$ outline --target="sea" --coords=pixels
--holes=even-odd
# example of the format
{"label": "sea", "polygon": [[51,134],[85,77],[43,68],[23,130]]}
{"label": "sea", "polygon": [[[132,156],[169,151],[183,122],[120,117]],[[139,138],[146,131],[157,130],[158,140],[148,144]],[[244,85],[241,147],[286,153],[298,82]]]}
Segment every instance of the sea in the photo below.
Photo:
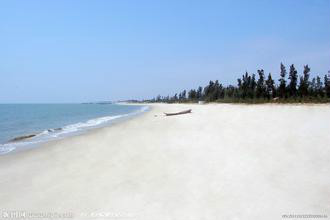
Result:
{"label": "sea", "polygon": [[0,104],[0,155],[19,151],[40,146],[42,143],[84,133],[92,129],[111,125],[138,115],[148,111],[148,107],[140,105],[105,104],[92,104],[87,104]]}

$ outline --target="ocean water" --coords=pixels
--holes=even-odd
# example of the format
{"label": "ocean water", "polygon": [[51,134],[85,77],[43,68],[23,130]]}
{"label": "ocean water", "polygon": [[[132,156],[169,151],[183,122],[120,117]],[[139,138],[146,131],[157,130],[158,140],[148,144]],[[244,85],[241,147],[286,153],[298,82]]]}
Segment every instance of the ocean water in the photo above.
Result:
{"label": "ocean water", "polygon": [[[4,154],[37,146],[44,142],[78,134],[85,132],[88,130],[98,127],[106,126],[116,121],[135,116],[136,115],[148,110],[148,107],[144,106],[109,104],[0,104],[0,154]],[[34,134],[35,136],[17,141],[12,141],[13,139]]]}

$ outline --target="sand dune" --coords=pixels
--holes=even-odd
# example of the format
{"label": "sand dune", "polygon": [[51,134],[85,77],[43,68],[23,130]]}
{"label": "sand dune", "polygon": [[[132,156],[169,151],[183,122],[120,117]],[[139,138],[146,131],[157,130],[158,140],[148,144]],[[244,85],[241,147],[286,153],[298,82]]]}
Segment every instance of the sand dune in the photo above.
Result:
{"label": "sand dune", "polygon": [[[175,105],[158,104],[153,106],[151,111],[131,120],[109,127],[96,130],[84,135],[73,137],[47,144],[39,148],[0,157],[0,211],[17,210],[32,212],[70,212],[77,218],[101,217],[101,219],[130,219],[159,220],[176,219],[181,220],[196,219],[281,219],[284,214],[330,214],[330,105],[231,105],[227,104],[193,105]],[[193,110],[192,114],[164,117],[162,113],[189,109]]]}

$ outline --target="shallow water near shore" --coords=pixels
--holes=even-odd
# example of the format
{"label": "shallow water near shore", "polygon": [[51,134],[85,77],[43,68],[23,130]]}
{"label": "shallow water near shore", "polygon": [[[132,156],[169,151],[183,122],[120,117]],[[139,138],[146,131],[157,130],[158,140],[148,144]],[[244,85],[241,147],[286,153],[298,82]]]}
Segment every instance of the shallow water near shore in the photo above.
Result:
{"label": "shallow water near shore", "polygon": [[0,104],[0,155],[15,151],[22,150],[36,146],[41,143],[66,137],[82,133],[94,128],[106,126],[116,121],[125,119],[141,113],[149,109],[145,106],[126,105],[108,104]]}

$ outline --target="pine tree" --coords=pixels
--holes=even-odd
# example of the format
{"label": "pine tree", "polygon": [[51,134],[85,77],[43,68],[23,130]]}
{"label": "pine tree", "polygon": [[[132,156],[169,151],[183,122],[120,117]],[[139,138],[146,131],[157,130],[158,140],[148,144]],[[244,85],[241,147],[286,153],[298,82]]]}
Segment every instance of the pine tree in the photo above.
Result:
{"label": "pine tree", "polygon": [[193,89],[191,89],[188,93],[188,99],[191,100],[195,100],[196,98],[197,92]]}
{"label": "pine tree", "polygon": [[318,96],[317,95],[316,89],[317,91],[316,86],[316,80],[317,79],[313,78],[310,84],[309,89],[309,95],[314,97]]}
{"label": "pine tree", "polygon": [[242,98],[243,90],[242,79],[238,78],[237,81],[237,93],[234,94],[236,95],[238,99]]}
{"label": "pine tree", "polygon": [[257,84],[255,78],[255,74],[251,74],[253,75],[249,78],[248,83],[249,83],[248,96],[248,97],[252,99],[255,98],[255,91]]}
{"label": "pine tree", "polygon": [[196,99],[198,100],[202,100],[203,98],[203,93],[202,95],[203,88],[200,86],[199,86],[196,93]]}
{"label": "pine tree", "polygon": [[297,85],[298,75],[297,71],[294,66],[293,63],[290,67],[289,76],[290,82],[288,87],[289,93],[291,97],[296,97],[297,95]]}
{"label": "pine tree", "polygon": [[165,102],[168,102],[166,103],[170,102],[170,99],[169,94],[167,97],[166,95]]}
{"label": "pine tree", "polygon": [[326,75],[324,77],[324,91],[327,97],[330,98],[330,76]]}
{"label": "pine tree", "polygon": [[238,84],[238,88],[241,88],[242,86],[242,81],[239,77],[237,80]]}
{"label": "pine tree", "polygon": [[257,98],[264,98],[266,97],[266,93],[265,82],[264,70],[258,70],[259,78],[257,82],[256,95]]}
{"label": "pine tree", "polygon": [[183,102],[186,98],[186,90],[184,90],[181,95],[181,100],[183,100]]}
{"label": "pine tree", "polygon": [[218,91],[218,99],[224,99],[225,93],[225,89],[222,84],[219,84]]}
{"label": "pine tree", "polygon": [[251,78],[248,73],[247,71],[245,74],[245,75],[242,76],[241,87],[241,98],[243,98],[244,99],[248,97],[249,93],[249,89]]}
{"label": "pine tree", "polygon": [[227,99],[232,99],[237,98],[233,95],[235,95],[235,92],[236,88],[234,86],[230,85],[225,89],[224,94],[224,98]]}
{"label": "pine tree", "polygon": [[208,101],[213,101],[213,96],[212,98],[214,91],[215,87],[214,86],[215,83],[211,80],[209,83],[209,85],[204,88],[204,92],[205,100]]}
{"label": "pine tree", "polygon": [[214,86],[211,96],[211,101],[215,101],[219,99],[220,95],[220,85],[217,79],[214,84]]}
{"label": "pine tree", "polygon": [[319,97],[324,97],[323,86],[321,79],[319,76],[317,76],[316,81],[316,95]]}
{"label": "pine tree", "polygon": [[176,92],[173,98],[174,101],[176,102],[178,99],[177,93]]}
{"label": "pine tree", "polygon": [[304,67],[303,76],[300,77],[299,89],[297,90],[299,90],[299,94],[303,97],[309,96],[308,95],[308,88],[310,83],[309,80],[310,67],[309,69],[308,65],[305,65]]}
{"label": "pine tree", "polygon": [[281,63],[280,70],[281,68],[280,76],[281,78],[279,80],[280,84],[279,87],[279,91],[278,91],[280,99],[281,98],[285,98],[286,96],[286,74],[287,74],[285,66]]}
{"label": "pine tree", "polygon": [[276,97],[276,90],[275,86],[274,81],[272,78],[271,74],[270,72],[266,81],[266,91],[267,97],[268,99]]}
{"label": "pine tree", "polygon": [[327,97],[330,98],[330,75],[328,76],[329,75],[324,75],[324,92]]}

